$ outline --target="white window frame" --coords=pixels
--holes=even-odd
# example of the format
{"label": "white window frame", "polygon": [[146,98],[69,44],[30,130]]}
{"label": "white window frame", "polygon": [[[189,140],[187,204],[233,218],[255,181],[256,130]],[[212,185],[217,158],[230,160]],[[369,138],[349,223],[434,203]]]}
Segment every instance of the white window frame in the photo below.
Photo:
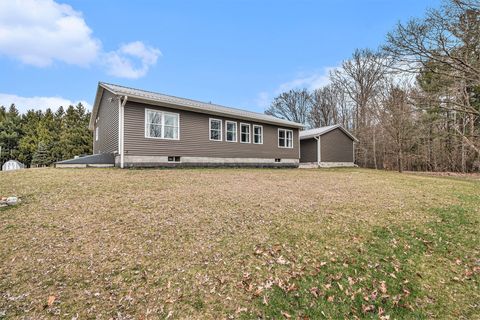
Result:
{"label": "white window frame", "polygon": [[[209,140],[212,141],[223,141],[223,122],[221,119],[213,118],[209,118]],[[220,134],[220,139],[212,139],[211,137],[212,125],[211,127],[212,121],[218,121],[220,122],[220,126],[219,130]],[[217,130],[216,128],[215,130]]]}
{"label": "white window frame", "polygon": [[[251,125],[248,123],[240,123],[240,132],[239,130],[240,136],[240,143],[242,143],[246,144],[251,143]],[[248,142],[243,142],[242,139],[242,126],[248,126],[249,130],[248,137]]]}
{"label": "white window frame", "polygon": [[99,129],[98,125],[95,129],[95,141],[98,141],[99,139]]}
{"label": "white window frame", "polygon": [[[252,140],[253,144],[263,144],[263,126],[261,125],[253,125],[253,131],[252,129],[253,138]],[[255,129],[256,127],[261,129],[260,140],[260,142],[255,142],[255,138],[256,134],[255,133]]]}
{"label": "white window frame", "polygon": [[[145,108],[145,123],[144,127],[145,131],[145,138],[151,139],[172,140],[180,140],[180,115],[179,113],[175,113],[158,110]],[[149,135],[149,131],[148,114],[149,110],[151,112],[161,113],[161,124],[162,128],[161,133],[161,137],[153,137]],[[167,115],[165,114],[176,116],[178,125],[177,126],[177,138],[165,138],[164,136],[165,122],[164,115]]]}
{"label": "white window frame", "polygon": [[[236,143],[238,140],[238,125],[236,121],[225,120],[225,141],[228,142]],[[235,126],[235,139],[233,140],[228,140],[228,124],[234,124]]]}
{"label": "white window frame", "polygon": [[[282,148],[293,149],[293,139],[294,135],[293,134],[293,130],[287,129],[278,128],[277,139],[278,148]],[[291,141],[291,145],[290,147],[286,146],[280,146],[280,131],[284,131],[285,135],[285,145],[287,145],[287,140],[288,142],[287,136],[287,132],[291,132],[291,137],[292,135]]]}

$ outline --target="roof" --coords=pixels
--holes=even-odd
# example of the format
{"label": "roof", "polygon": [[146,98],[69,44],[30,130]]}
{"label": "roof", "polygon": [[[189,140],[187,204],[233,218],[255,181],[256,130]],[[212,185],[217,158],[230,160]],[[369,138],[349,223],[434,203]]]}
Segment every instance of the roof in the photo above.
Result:
{"label": "roof", "polygon": [[113,154],[111,153],[104,153],[102,154],[96,154],[84,156],[66,160],[55,162],[58,164],[114,164],[115,162],[115,158]]}
{"label": "roof", "polygon": [[358,139],[354,136],[342,126],[338,124],[337,125],[333,125],[316,128],[308,130],[300,131],[299,135],[300,139],[301,140],[315,137],[323,135],[337,128],[341,130],[348,136],[353,140],[358,143]]}
{"label": "roof", "polygon": [[94,119],[96,119],[99,105],[103,90],[107,90],[118,96],[127,96],[129,101],[135,101],[148,104],[159,105],[184,110],[231,117],[241,119],[290,127],[303,128],[303,124],[260,113],[248,111],[236,108],[228,107],[216,104],[203,102],[195,100],[184,98],[148,91],[107,83],[99,82],[96,97],[91,116],[90,123],[90,129],[93,129]]}

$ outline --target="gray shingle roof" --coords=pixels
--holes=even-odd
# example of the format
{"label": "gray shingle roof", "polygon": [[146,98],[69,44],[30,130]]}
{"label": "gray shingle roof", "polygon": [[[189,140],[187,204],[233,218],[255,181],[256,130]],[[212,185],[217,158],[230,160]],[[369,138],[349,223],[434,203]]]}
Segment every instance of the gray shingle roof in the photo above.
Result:
{"label": "gray shingle roof", "polygon": [[127,95],[129,100],[133,100],[138,99],[144,102],[163,103],[180,107],[184,107],[190,110],[204,113],[208,113],[233,117],[253,121],[270,123],[274,124],[300,128],[304,125],[295,122],[282,119],[272,116],[260,113],[209,103],[183,98],[173,96],[154,92],[131,88],[118,85],[100,82],[99,86],[108,90],[117,95]]}
{"label": "gray shingle roof", "polygon": [[102,154],[98,154],[88,155],[72,159],[65,160],[56,162],[58,164],[114,164],[115,162],[115,157],[113,153],[104,153]]}
{"label": "gray shingle roof", "polygon": [[333,125],[316,128],[302,131],[300,131],[299,136],[301,140],[311,138],[313,137],[320,136],[337,128],[341,130],[353,140],[358,142],[358,139],[349,132],[342,126],[338,124],[337,125]]}

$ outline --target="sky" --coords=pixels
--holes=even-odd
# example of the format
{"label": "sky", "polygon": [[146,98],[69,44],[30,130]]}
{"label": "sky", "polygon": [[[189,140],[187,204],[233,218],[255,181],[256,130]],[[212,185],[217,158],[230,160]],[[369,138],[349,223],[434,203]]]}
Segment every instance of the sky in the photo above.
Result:
{"label": "sky", "polygon": [[266,109],[274,97],[283,91],[294,88],[315,89],[328,83],[328,72],[350,57],[356,48],[377,48],[384,43],[386,34],[399,22],[405,22],[414,17],[422,17],[427,8],[438,7],[440,0],[217,0],[190,1],[178,0],[163,1],[145,0],[128,1],[60,0],[0,0],[0,105],[16,104],[20,110],[54,108],[80,102],[91,108],[99,81],[107,82],[260,112]]}

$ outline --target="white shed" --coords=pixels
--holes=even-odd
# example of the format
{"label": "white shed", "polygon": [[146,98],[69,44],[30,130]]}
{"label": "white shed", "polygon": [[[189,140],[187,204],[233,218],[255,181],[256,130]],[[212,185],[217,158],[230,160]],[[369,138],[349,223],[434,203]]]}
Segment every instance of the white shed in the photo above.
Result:
{"label": "white shed", "polygon": [[3,164],[2,169],[4,171],[9,171],[22,169],[26,166],[20,162],[16,160],[9,160]]}

